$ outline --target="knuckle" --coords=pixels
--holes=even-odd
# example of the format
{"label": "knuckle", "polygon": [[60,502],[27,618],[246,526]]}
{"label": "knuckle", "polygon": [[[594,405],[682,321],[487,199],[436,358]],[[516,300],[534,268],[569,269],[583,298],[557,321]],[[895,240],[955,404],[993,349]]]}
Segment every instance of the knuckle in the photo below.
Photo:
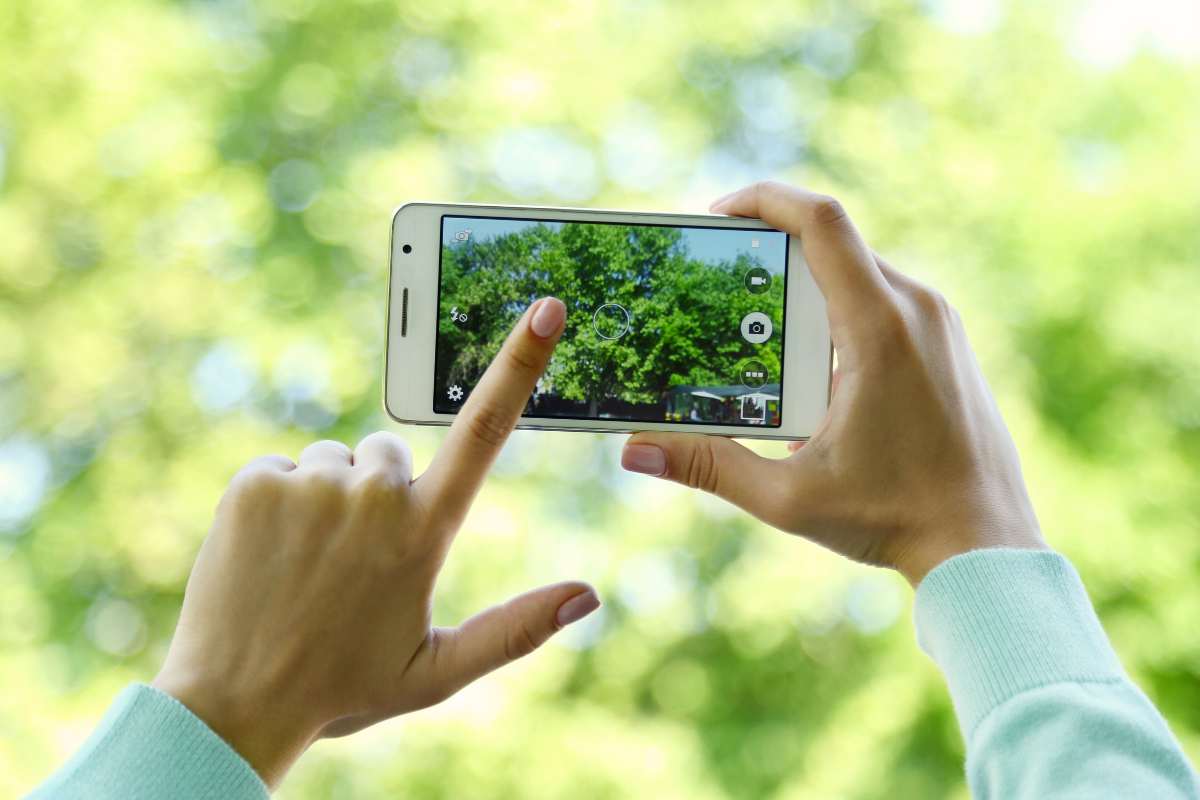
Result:
{"label": "knuckle", "polygon": [[306,485],[317,488],[327,487],[332,488],[338,487],[342,484],[344,470],[323,465],[315,465],[296,471]]}
{"label": "knuckle", "polygon": [[381,430],[376,430],[364,436],[362,440],[363,442],[377,440],[377,439],[388,440],[399,438],[397,435],[389,431]]}
{"label": "knuckle", "polygon": [[371,503],[390,499],[407,489],[408,483],[402,476],[393,471],[385,469],[372,469],[359,475],[353,485],[353,491],[357,499]]}
{"label": "knuckle", "polygon": [[910,298],[917,312],[923,319],[933,321],[951,321],[954,316],[954,311],[943,294],[932,288],[924,286],[920,286],[910,291]]}
{"label": "knuckle", "polygon": [[488,446],[499,447],[505,442],[512,427],[512,423],[509,416],[493,406],[484,405],[467,419],[467,429],[470,436]]}
{"label": "knuckle", "polygon": [[406,697],[410,698],[406,705],[411,708],[423,708],[435,705],[443,701],[460,689],[470,678],[457,675],[448,667],[453,664],[460,645],[457,632],[452,629],[446,629],[431,627],[426,635],[424,646],[429,651],[435,674],[441,679],[421,681],[414,684],[409,675],[400,673],[391,693],[393,697]]}
{"label": "knuckle", "polygon": [[718,486],[719,470],[717,464],[717,458],[713,442],[709,437],[704,437],[692,448],[687,461],[685,476],[685,482],[690,488],[699,489],[711,493],[716,493]]}
{"label": "knuckle", "polygon": [[871,330],[864,342],[864,353],[884,366],[904,363],[920,348],[913,321],[900,306],[887,302],[872,317]]}
{"label": "knuckle", "polygon": [[507,661],[513,661],[530,654],[536,649],[539,643],[537,638],[526,621],[512,606],[507,606],[508,617],[504,642],[504,656]]}
{"label": "knuckle", "polygon": [[382,445],[386,447],[390,447],[407,448],[407,443],[399,436],[389,431],[375,431],[363,437],[359,443],[359,447],[366,445]]}
{"label": "knuckle", "polygon": [[256,503],[268,503],[276,501],[284,489],[285,474],[279,471],[251,465],[237,473],[231,481],[225,495],[232,501],[252,501]]}
{"label": "knuckle", "polygon": [[961,315],[955,307],[951,305],[949,308],[950,319],[949,320],[951,326],[954,331],[958,333],[964,333],[965,327]]}
{"label": "knuckle", "polygon": [[314,442],[306,447],[304,451],[313,452],[321,450],[330,450],[349,454],[350,450],[348,446],[342,442],[328,439],[325,439]]}
{"label": "knuckle", "polygon": [[759,198],[777,193],[783,188],[779,182],[771,180],[758,180],[752,184],[751,189],[756,197]]}
{"label": "knuckle", "polygon": [[522,375],[535,374],[540,374],[542,369],[535,355],[527,348],[519,345],[505,348],[505,359],[507,367],[512,371]]}
{"label": "knuckle", "polygon": [[909,334],[910,324],[902,309],[894,303],[884,303],[874,316],[876,326],[886,340],[895,341],[901,341]]}
{"label": "knuckle", "polygon": [[340,501],[345,492],[344,471],[326,467],[315,467],[298,471],[301,488],[306,495],[316,501],[331,503]]}
{"label": "knuckle", "polygon": [[818,195],[813,202],[811,214],[813,221],[819,225],[834,225],[839,224],[848,219],[848,214],[842,203],[834,197],[827,195]]}

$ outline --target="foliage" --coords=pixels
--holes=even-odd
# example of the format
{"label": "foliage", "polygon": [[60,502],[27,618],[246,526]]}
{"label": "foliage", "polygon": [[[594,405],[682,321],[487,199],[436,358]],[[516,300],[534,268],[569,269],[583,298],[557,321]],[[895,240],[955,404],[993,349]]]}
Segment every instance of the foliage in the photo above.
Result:
{"label": "foliage", "polygon": [[[566,332],[546,375],[545,386],[565,399],[591,403],[588,413],[594,416],[600,400],[614,397],[629,403],[657,403],[672,386],[730,384],[741,361],[752,356],[761,360],[773,376],[779,376],[778,348],[752,346],[739,335],[741,318],[752,311],[763,311],[776,320],[782,319],[783,282],[773,282],[768,293],[754,296],[743,289],[744,275],[760,261],[741,253],[735,260],[711,264],[688,252],[679,230],[626,225],[567,225],[558,230],[539,225],[482,242],[470,241],[443,246],[437,387],[454,383],[473,387],[517,318],[532,301],[553,292],[568,302]],[[593,332],[593,313],[604,303],[617,303],[629,311],[632,321],[628,335],[608,340]],[[450,307],[479,309],[472,323],[460,326],[448,316]]]}
{"label": "foliage", "polygon": [[[379,404],[389,210],[407,199],[436,199],[695,211],[747,180],[772,175],[838,194],[875,248],[897,266],[941,287],[960,310],[1018,444],[1045,534],[1077,563],[1128,669],[1160,706],[1194,759],[1200,758],[1200,485],[1200,236],[1200,69],[1193,3],[1182,0],[849,0],[845,2],[626,0],[599,3],[156,0],[7,0],[0,8],[0,795],[18,795],[65,758],[126,681],[150,678],[164,653],[192,559],[224,482],[241,463],[264,452],[296,453],[314,436],[352,440],[387,423]],[[577,576],[595,581],[607,603],[600,618],[436,709],[313,749],[284,787],[281,797],[661,798],[964,797],[961,744],[941,679],[913,642],[908,591],[892,576],[845,563],[701,496],[619,472],[617,436],[521,433],[513,439],[449,559],[434,616],[449,623],[538,582]],[[420,468],[443,433],[407,429]]]}

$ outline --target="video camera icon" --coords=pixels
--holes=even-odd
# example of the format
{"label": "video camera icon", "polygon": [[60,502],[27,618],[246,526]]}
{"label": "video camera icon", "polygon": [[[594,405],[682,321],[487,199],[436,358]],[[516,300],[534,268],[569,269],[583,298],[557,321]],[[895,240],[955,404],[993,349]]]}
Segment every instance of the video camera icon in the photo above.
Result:
{"label": "video camera icon", "polygon": [[744,280],[744,284],[747,291],[752,294],[762,294],[769,291],[772,281],[772,276],[770,272],[764,268],[760,267],[755,267],[747,271]]}

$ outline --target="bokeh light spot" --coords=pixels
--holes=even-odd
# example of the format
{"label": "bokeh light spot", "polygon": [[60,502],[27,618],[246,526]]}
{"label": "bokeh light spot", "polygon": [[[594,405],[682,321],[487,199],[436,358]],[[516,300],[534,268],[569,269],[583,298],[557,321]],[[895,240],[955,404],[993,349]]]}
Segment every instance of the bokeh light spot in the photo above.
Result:
{"label": "bokeh light spot", "polygon": [[393,62],[397,77],[401,84],[411,92],[416,93],[434,88],[451,74],[454,64],[452,52],[440,41],[430,38],[416,38],[406,41],[399,49]]}
{"label": "bokeh light spot", "polygon": [[211,413],[224,413],[242,404],[250,394],[256,383],[256,377],[253,364],[237,345],[229,341],[223,341],[215,344],[201,357],[192,372],[192,390],[194,399],[200,407]]}
{"label": "bokeh light spot", "polygon": [[847,619],[860,631],[867,634],[879,633],[894,624],[899,616],[901,608],[901,594],[891,576],[879,575],[867,575],[853,581],[847,587],[845,597]]}
{"label": "bokeh light spot", "polygon": [[660,135],[656,121],[648,112],[637,108],[624,118],[614,123],[606,132],[604,144],[606,172],[615,182],[627,188],[642,191],[650,190],[661,184],[675,165]]}
{"label": "bokeh light spot", "polygon": [[1101,69],[1112,69],[1126,62],[1143,46],[1149,46],[1169,57],[1184,61],[1200,61],[1200,4],[1192,0],[1093,0],[1078,13],[1070,44],[1072,53],[1083,62]]}
{"label": "bokeh light spot", "polygon": [[849,74],[856,61],[855,39],[846,31],[835,28],[820,28],[812,32],[806,39],[802,53],[802,58],[805,65],[818,74],[827,79],[834,80],[842,78]]}
{"label": "bokeh light spot", "polygon": [[502,184],[513,194],[519,197],[555,196],[574,201],[586,200],[596,193],[598,178],[596,164],[591,149],[581,144],[562,132],[539,128],[522,128],[505,131],[494,141],[492,163],[496,174]]}
{"label": "bokeh light spot", "polygon": [[0,534],[18,532],[40,506],[47,490],[51,476],[51,462],[44,447],[27,438],[16,438],[0,443]]}
{"label": "bokeh light spot", "polygon": [[137,606],[127,601],[113,598],[100,598],[89,609],[84,627],[89,638],[97,648],[111,655],[122,657],[133,655],[142,649],[146,642],[147,631],[144,615]]}
{"label": "bokeh light spot", "polygon": [[661,551],[651,551],[628,560],[621,568],[618,580],[618,590],[621,601],[637,613],[650,613],[661,609],[676,600],[693,587],[695,580],[694,568],[686,554]]}
{"label": "bokeh light spot", "polygon": [[997,27],[1001,19],[1003,7],[1000,0],[928,0],[928,7],[934,21],[947,30],[960,35],[976,35],[988,33]]}
{"label": "bokeh light spot", "polygon": [[320,190],[323,182],[319,169],[309,161],[298,159],[282,162],[272,170],[268,179],[268,190],[277,207],[287,212],[301,212],[311,204]]}
{"label": "bokeh light spot", "polygon": [[280,98],[285,109],[292,114],[304,117],[320,117],[330,110],[335,100],[337,89],[337,77],[331,70],[321,64],[305,63],[293,68],[283,82],[280,92]]}

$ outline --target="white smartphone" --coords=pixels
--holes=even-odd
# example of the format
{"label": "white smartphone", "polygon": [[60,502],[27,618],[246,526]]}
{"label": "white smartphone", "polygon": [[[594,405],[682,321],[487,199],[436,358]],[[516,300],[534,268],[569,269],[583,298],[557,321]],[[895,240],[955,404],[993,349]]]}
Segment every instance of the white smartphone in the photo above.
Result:
{"label": "white smartphone", "polygon": [[676,430],[768,439],[806,439],[822,420],[829,402],[832,351],[824,301],[805,263],[798,238],[753,220],[717,216],[416,202],[398,208],[392,223],[384,403],[389,416],[402,423],[450,425],[517,319],[534,299],[553,294],[568,306],[566,329],[549,365],[530,398],[518,428],[596,431]]}

